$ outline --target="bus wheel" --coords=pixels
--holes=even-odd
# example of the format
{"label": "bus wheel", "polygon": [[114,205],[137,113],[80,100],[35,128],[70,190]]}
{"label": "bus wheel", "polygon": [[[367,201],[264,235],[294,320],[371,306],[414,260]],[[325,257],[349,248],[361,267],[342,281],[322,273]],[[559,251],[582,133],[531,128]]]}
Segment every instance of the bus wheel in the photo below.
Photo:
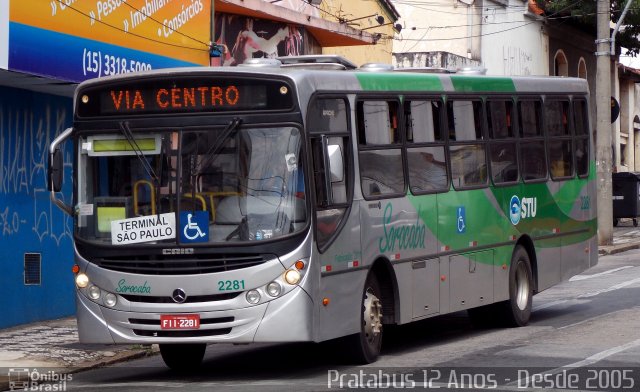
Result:
{"label": "bus wheel", "polygon": [[159,346],[161,355],[164,362],[170,369],[178,371],[188,371],[197,369],[201,364],[206,348],[206,344],[160,344]]}
{"label": "bus wheel", "polygon": [[373,273],[370,273],[365,284],[362,301],[361,325],[361,329],[360,333],[350,336],[350,342],[352,357],[357,363],[365,364],[375,362],[380,354],[383,333],[382,316],[382,299],[381,292],[377,278]]}
{"label": "bus wheel", "polygon": [[527,325],[531,314],[533,291],[533,276],[528,253],[522,246],[517,246],[512,257],[509,275],[509,299],[502,304],[502,318],[507,325],[515,327]]}

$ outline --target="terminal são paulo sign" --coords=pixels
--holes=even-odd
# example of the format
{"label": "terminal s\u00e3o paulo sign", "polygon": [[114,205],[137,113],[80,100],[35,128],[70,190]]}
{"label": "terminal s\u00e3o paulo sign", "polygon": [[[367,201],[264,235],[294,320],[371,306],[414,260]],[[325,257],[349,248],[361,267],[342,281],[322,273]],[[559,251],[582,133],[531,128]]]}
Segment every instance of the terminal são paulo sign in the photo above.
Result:
{"label": "terminal s\u00e3o paulo sign", "polygon": [[111,221],[111,237],[113,245],[120,245],[172,239],[176,237],[176,222],[174,213],[165,213],[167,214],[154,215]]}

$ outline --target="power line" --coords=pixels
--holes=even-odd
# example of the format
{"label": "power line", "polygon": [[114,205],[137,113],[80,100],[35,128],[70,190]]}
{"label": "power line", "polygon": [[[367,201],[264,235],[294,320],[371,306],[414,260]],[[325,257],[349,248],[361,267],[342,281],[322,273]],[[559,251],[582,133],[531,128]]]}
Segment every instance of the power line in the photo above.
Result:
{"label": "power line", "polygon": [[196,38],[192,37],[161,22],[151,16],[151,15],[147,14],[140,9],[135,8],[135,7],[127,2],[123,2],[125,5],[142,14],[146,17],[159,24],[163,26],[180,35],[209,47],[209,43],[206,43]]}
{"label": "power line", "polygon": [[[66,2],[64,5],[68,8],[88,18],[106,26],[124,33],[146,40],[161,44],[179,48],[184,49],[194,50],[208,52],[209,45],[206,43],[207,49],[202,49],[181,45],[176,44],[164,41],[162,41],[135,33],[127,31],[119,27],[112,25],[101,20],[92,17],[88,14],[78,9],[71,5],[67,5]],[[60,4],[63,0],[57,0]]]}

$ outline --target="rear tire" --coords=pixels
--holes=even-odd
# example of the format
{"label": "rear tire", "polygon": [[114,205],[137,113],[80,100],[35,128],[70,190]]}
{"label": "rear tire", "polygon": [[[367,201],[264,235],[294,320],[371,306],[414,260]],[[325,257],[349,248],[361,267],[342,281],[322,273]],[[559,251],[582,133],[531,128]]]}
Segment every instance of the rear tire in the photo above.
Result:
{"label": "rear tire", "polygon": [[165,363],[170,369],[181,372],[194,370],[200,367],[206,348],[206,344],[160,344],[159,347],[162,358]]}
{"label": "rear tire", "polygon": [[528,252],[522,246],[518,245],[515,249],[512,258],[509,273],[509,300],[500,303],[500,318],[507,326],[518,327],[526,325],[530,318],[532,308],[533,286],[533,275]]}
{"label": "rear tire", "polygon": [[368,364],[376,361],[379,355],[381,350],[383,330],[382,319],[382,303],[383,299],[378,281],[374,274],[370,273],[366,280],[363,292],[361,304],[360,323],[360,333],[347,337],[351,357],[357,364]]}

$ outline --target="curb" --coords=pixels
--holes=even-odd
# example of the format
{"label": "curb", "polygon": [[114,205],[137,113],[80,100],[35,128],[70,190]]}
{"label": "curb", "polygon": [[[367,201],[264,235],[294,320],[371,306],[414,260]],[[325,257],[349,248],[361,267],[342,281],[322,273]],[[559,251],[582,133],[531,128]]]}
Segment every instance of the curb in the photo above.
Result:
{"label": "curb", "polygon": [[600,256],[612,255],[630,250],[636,249],[640,248],[640,243],[629,243],[625,244],[611,246],[604,246],[599,248],[598,252]]}

